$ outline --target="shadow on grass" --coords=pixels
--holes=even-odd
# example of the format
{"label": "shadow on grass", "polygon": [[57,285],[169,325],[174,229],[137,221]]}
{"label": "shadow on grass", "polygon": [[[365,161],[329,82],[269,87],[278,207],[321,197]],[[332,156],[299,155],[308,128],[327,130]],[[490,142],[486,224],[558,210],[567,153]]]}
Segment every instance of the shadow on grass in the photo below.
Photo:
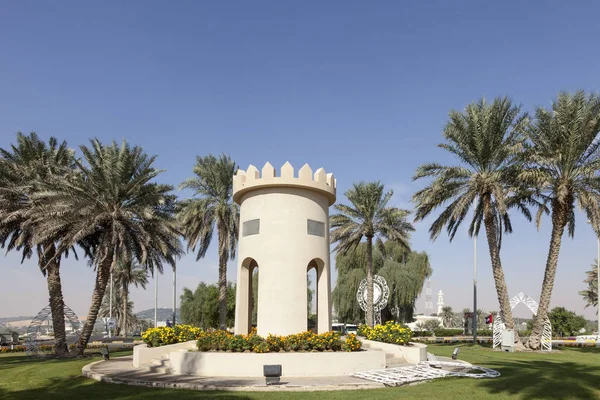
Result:
{"label": "shadow on grass", "polygon": [[12,368],[18,365],[22,365],[27,361],[31,362],[38,361],[39,363],[39,360],[25,357],[27,356],[21,355],[17,355],[19,356],[2,356],[0,359],[0,370]]}
{"label": "shadow on grass", "polygon": [[85,357],[72,357],[60,358],[52,356],[40,357],[30,357],[20,353],[17,355],[5,355],[0,358],[0,370],[24,366],[28,364],[34,364],[38,365],[46,363],[56,363],[78,361],[88,358],[90,363],[99,359],[97,356],[101,353],[86,353]]}
{"label": "shadow on grass", "polygon": [[494,369],[502,373],[499,378],[481,380],[477,382],[476,386],[487,391],[491,395],[508,395],[526,399],[600,399],[600,359],[596,359],[596,355],[600,356],[600,348],[561,348],[551,354],[545,353],[506,353],[494,351],[469,345],[438,344],[430,349],[431,352],[444,354],[448,356],[451,347],[459,347],[466,352],[458,357],[474,364]]}
{"label": "shadow on grass", "polygon": [[574,347],[564,348],[558,347],[557,349],[560,351],[568,351],[584,353],[594,353],[600,355],[600,347]]}
{"label": "shadow on grass", "polygon": [[207,399],[230,400],[246,400],[251,398],[243,394],[221,391],[198,391],[149,388],[101,383],[81,377],[70,379],[54,379],[43,387],[32,389],[25,389],[8,393],[0,390],[0,399],[13,399],[18,400],[43,399],[47,400],[60,399],[149,399]]}
{"label": "shadow on grass", "polygon": [[513,360],[505,362],[498,360],[490,361],[486,366],[497,370],[502,374],[499,378],[480,381],[480,387],[487,389],[492,394],[507,394],[528,399],[589,399],[598,398],[600,376],[589,371],[595,371],[593,367],[572,362],[525,360]]}

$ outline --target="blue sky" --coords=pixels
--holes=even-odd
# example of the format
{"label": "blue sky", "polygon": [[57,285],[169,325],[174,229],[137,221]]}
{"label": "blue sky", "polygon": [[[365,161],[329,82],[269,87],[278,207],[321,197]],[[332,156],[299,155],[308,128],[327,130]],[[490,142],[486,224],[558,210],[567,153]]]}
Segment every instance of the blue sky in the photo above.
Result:
{"label": "blue sky", "polygon": [[[166,169],[160,180],[176,185],[190,176],[196,155],[227,152],[244,168],[269,161],[278,167],[288,160],[298,168],[305,163],[334,172],[338,181],[338,202],[345,202],[344,191],[356,180],[379,180],[395,191],[394,204],[409,208],[411,194],[422,185],[410,179],[418,164],[433,161],[452,163],[456,161],[437,148],[448,113],[480,98],[509,95],[527,110],[549,105],[559,90],[598,90],[597,16],[600,11],[598,2],[414,2],[376,1],[279,2],[109,1],[99,3],[19,1],[0,5],[0,148],[10,145],[16,131],[36,131],[44,138],[55,135],[75,147],[96,136],[104,141],[126,139],[159,156],[156,166]],[[430,220],[417,224],[412,240],[413,249],[429,252],[434,273],[431,280],[433,292],[443,289],[446,303],[459,310],[472,304],[472,244],[464,228],[451,245],[445,235],[431,243],[427,231]],[[539,295],[549,238],[549,219],[540,230],[515,215],[515,233],[504,240],[502,255],[510,294],[523,291],[536,299]],[[594,318],[595,310],[587,309],[577,292],[583,288],[584,273],[596,256],[596,239],[580,214],[575,239],[564,239],[552,302]],[[1,311],[2,316],[33,315],[48,302],[45,282],[33,260],[21,265],[16,254],[1,259],[0,304],[12,304]],[[86,314],[95,274],[81,261],[67,260],[63,268],[64,299],[78,314]],[[179,286],[195,287],[199,281],[216,282],[217,259],[214,246],[200,263],[191,254],[179,262]],[[497,309],[487,249],[483,237],[478,241],[479,303],[483,309]],[[132,290],[137,310],[153,307],[153,291]],[[161,306],[171,306],[170,273],[159,279]],[[235,262],[230,263],[230,277],[235,280]],[[423,299],[416,306],[423,311]]]}

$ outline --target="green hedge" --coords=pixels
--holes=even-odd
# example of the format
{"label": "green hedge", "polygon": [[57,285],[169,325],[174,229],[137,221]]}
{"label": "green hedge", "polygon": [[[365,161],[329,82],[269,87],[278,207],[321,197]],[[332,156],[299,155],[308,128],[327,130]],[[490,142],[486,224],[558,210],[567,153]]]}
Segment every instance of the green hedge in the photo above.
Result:
{"label": "green hedge", "polygon": [[[463,335],[463,329],[457,328],[436,328],[433,333],[438,337],[444,337],[467,336],[473,336],[471,335]],[[414,337],[429,337],[434,335],[429,331],[416,331],[412,333]],[[492,330],[486,329],[478,330],[478,336],[492,336]]]}
{"label": "green hedge", "polygon": [[271,352],[296,352],[305,351],[309,352],[326,351],[346,351],[348,352],[361,350],[361,343],[353,333],[346,336],[345,340],[341,340],[340,333],[332,331],[320,334],[315,334],[309,331],[286,336],[268,335],[267,339],[257,335],[254,329],[249,335],[234,335],[228,332],[216,330],[214,331],[206,331],[200,333],[197,341],[197,347],[198,351],[213,351],[246,352],[264,353]]}
{"label": "green hedge", "polygon": [[[0,354],[7,353],[15,353],[26,352],[26,345],[15,345],[12,349],[8,346],[4,346],[0,347]],[[37,347],[38,351],[46,353],[50,353],[54,352],[54,345],[43,344]],[[87,350],[98,349],[108,346],[105,344],[99,345],[93,344],[87,344]],[[116,349],[110,350],[113,351],[131,350],[131,347],[122,345]],[[76,344],[69,344],[69,351],[75,350]]]}

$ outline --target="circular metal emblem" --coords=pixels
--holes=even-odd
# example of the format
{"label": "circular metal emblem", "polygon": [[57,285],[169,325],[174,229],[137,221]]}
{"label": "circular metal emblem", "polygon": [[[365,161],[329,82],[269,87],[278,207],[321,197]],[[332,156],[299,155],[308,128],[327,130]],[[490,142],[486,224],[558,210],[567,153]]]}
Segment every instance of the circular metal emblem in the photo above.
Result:
{"label": "circular metal emblem", "polygon": [[[389,295],[389,288],[385,279],[382,276],[376,275],[373,278],[373,307],[375,312],[381,311],[383,309],[387,306]],[[363,312],[367,310],[367,280],[365,277],[360,284],[357,293],[357,300]]]}

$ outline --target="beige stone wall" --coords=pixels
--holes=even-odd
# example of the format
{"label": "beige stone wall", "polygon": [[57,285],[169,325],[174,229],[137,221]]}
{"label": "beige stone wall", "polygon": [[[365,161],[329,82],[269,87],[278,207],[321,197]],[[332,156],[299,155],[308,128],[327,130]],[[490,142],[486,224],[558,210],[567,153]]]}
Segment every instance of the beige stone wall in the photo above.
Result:
{"label": "beige stone wall", "polygon": [[409,346],[405,346],[368,340],[361,337],[358,337],[360,341],[368,345],[369,349],[378,350],[389,354],[393,354],[395,358],[403,358],[407,363],[415,364],[427,360],[427,345],[420,343],[411,342]]}
{"label": "beige stone wall", "polygon": [[192,375],[218,377],[263,377],[263,365],[277,364],[282,365],[282,377],[309,377],[340,376],[355,372],[385,368],[385,353],[380,351],[363,351],[359,352],[304,353],[266,353],[262,354],[252,353],[193,352],[173,352],[169,354],[170,364],[173,374],[182,375]]}
{"label": "beige stone wall", "polygon": [[[307,330],[307,270],[313,267],[317,270],[316,295],[318,319],[318,332],[330,331],[331,325],[330,251],[329,240],[329,207],[335,199],[335,181],[332,175],[327,176],[322,169],[313,175],[309,167],[303,167],[296,178],[292,166],[282,168],[281,176],[277,177],[268,163],[260,174],[252,167],[243,173],[238,173],[234,182],[234,197],[240,205],[240,234],[238,256],[235,333],[249,333],[251,313],[251,290],[258,290],[257,333],[265,338],[268,334],[287,335]],[[308,234],[307,228],[308,220],[324,223],[323,236]],[[244,236],[243,223],[259,219],[259,233]],[[258,266],[259,275],[258,288],[250,288],[252,270]]]}
{"label": "beige stone wall", "polygon": [[133,349],[133,366],[137,368],[143,367],[151,364],[153,359],[167,358],[172,351],[182,351],[193,350],[197,349],[195,340],[186,342],[163,346],[150,348],[145,344],[136,345]]}

